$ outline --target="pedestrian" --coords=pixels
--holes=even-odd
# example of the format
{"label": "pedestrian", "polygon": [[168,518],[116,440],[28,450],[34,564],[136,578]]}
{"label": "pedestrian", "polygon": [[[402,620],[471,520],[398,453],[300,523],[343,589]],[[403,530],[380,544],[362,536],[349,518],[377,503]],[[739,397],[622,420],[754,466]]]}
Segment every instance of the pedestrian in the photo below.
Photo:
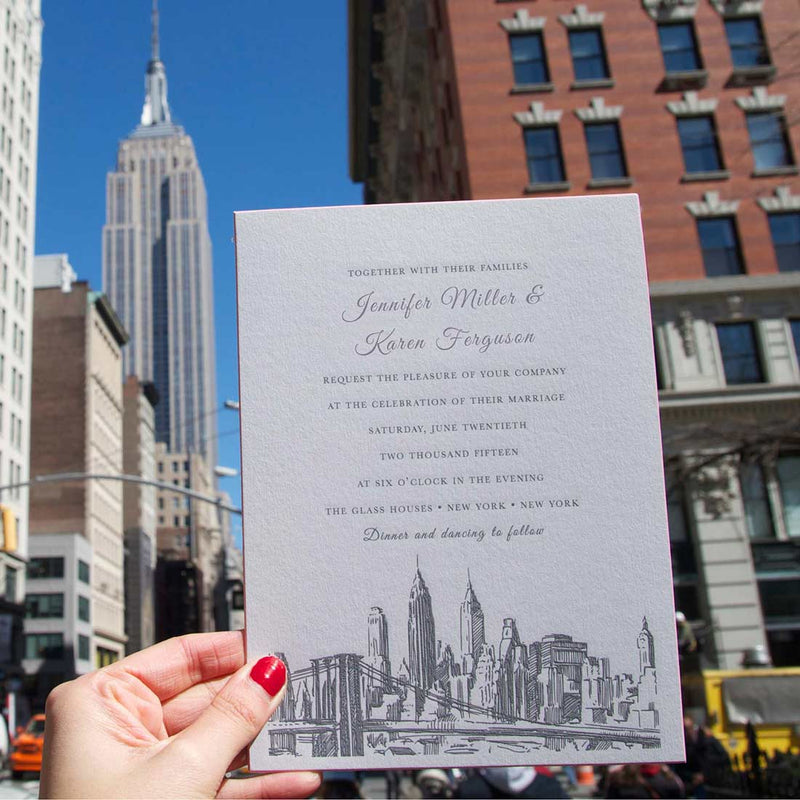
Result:
{"label": "pedestrian", "polygon": [[633,764],[628,764],[609,773],[605,794],[605,798],[615,798],[628,799],[641,798],[649,800],[657,796],[642,776],[639,765]]}
{"label": "pedestrian", "polygon": [[305,797],[316,791],[321,780],[316,772],[290,772],[233,780],[225,779],[225,774],[246,764],[246,749],[283,699],[287,674],[283,663],[272,655],[246,662],[242,631],[190,635],[165,641],[97,671],[56,687],[48,696],[40,794],[41,798],[128,798],[132,797],[197,798]]}
{"label": "pedestrian", "polygon": [[686,797],[685,789],[682,780],[665,764],[643,764],[640,769],[642,777],[659,798],[666,800],[678,799]]}
{"label": "pedestrian", "polygon": [[569,797],[551,771],[545,767],[508,767],[504,768],[486,768],[470,770],[467,778],[458,786],[456,797],[465,799],[472,798],[565,798]]}

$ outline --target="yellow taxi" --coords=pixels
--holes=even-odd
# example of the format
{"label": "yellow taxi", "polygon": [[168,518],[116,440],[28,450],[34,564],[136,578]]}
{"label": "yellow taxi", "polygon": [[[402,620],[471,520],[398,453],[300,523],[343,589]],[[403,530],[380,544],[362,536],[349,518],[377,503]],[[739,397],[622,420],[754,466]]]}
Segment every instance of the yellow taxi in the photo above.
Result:
{"label": "yellow taxi", "polygon": [[45,725],[45,714],[35,714],[23,731],[13,740],[10,757],[10,764],[13,778],[21,778],[25,772],[40,772],[41,768]]}

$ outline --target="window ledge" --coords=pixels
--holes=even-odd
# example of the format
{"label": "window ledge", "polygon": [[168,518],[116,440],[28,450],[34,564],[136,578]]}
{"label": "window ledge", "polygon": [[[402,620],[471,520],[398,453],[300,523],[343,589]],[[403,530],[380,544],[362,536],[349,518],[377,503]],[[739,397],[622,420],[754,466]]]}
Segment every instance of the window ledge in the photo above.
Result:
{"label": "window ledge", "polygon": [[731,178],[731,174],[729,170],[716,170],[712,171],[706,171],[686,173],[681,177],[681,183],[685,183],[709,181],[716,181],[727,180]]}
{"label": "window ledge", "polygon": [[633,179],[628,176],[621,176],[621,177],[598,179],[592,179],[587,183],[587,188],[592,189],[598,188],[627,187],[633,185]]}
{"label": "window ledge", "polygon": [[539,193],[548,193],[567,191],[571,188],[571,183],[567,181],[560,181],[562,182],[536,183],[529,183],[525,188],[525,192],[528,194]]}
{"label": "window ledge", "polygon": [[786,166],[757,169],[751,173],[751,177],[754,178],[778,176],[795,175],[800,173],[800,168],[796,165],[786,165]]}
{"label": "window ledge", "polygon": [[770,64],[748,67],[739,67],[734,69],[726,83],[726,87],[738,87],[769,83],[773,81],[777,72],[776,66]]}
{"label": "window ledge", "polygon": [[528,84],[517,84],[510,90],[510,94],[536,93],[539,92],[553,92],[555,88],[553,82],[542,82],[544,83]]}
{"label": "window ledge", "polygon": [[571,84],[570,89],[575,90],[586,89],[613,88],[615,85],[615,80],[610,78],[604,79],[596,79],[576,80]]}
{"label": "window ledge", "polygon": [[696,70],[667,73],[663,79],[659,87],[659,91],[673,91],[687,89],[697,89],[702,88],[706,85],[708,78],[708,71],[704,69]]}

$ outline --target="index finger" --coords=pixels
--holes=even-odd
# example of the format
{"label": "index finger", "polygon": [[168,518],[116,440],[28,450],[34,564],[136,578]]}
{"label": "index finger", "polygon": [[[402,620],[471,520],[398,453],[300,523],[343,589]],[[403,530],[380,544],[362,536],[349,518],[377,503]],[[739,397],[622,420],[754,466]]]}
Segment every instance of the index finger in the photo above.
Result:
{"label": "index finger", "polygon": [[221,632],[190,634],[170,639],[133,654],[108,667],[108,671],[123,671],[139,679],[162,701],[168,700],[196,684],[226,676],[236,671],[245,663],[244,638],[242,631],[225,631]]}

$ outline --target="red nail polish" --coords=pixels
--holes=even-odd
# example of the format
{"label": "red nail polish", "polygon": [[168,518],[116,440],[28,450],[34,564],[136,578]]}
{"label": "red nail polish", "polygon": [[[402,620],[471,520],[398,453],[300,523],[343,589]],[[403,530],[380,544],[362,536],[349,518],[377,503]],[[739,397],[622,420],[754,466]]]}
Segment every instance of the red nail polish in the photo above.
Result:
{"label": "red nail polish", "polygon": [[273,656],[269,656],[259,659],[250,671],[250,677],[257,683],[271,696],[276,696],[283,687],[286,682],[286,668],[281,660]]}

